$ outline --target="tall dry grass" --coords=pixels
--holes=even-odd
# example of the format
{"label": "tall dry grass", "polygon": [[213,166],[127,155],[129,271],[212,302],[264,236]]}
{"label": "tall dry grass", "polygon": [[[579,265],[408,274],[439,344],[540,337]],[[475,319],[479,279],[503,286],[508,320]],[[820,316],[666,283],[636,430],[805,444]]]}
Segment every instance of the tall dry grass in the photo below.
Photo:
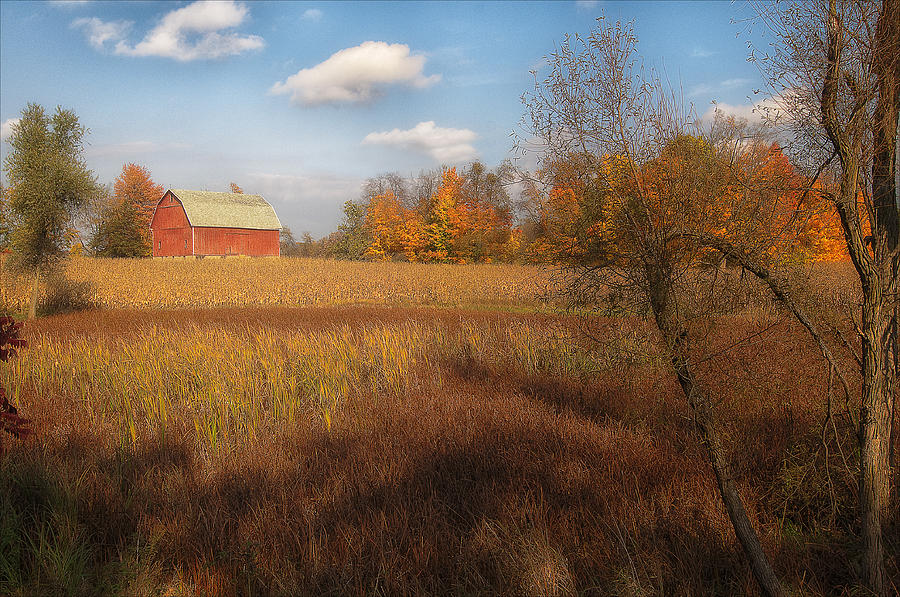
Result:
{"label": "tall dry grass", "polygon": [[[596,320],[594,330],[609,341],[583,345],[566,335],[574,321],[548,315],[361,307],[311,309],[258,309],[74,314],[29,325],[29,352],[2,375],[17,403],[38,420],[39,436],[16,446],[0,467],[0,593],[27,594],[40,591],[115,594],[444,594],[753,595],[756,591],[694,434],[688,408],[655,350],[655,338],[640,319]],[[853,591],[852,471],[843,471],[834,436],[821,437],[826,379],[815,348],[789,320],[724,319],[708,337],[713,353],[740,337],[754,338],[701,365],[702,376],[718,397],[733,453],[735,473],[751,517],[779,574],[798,594],[821,595]]]}

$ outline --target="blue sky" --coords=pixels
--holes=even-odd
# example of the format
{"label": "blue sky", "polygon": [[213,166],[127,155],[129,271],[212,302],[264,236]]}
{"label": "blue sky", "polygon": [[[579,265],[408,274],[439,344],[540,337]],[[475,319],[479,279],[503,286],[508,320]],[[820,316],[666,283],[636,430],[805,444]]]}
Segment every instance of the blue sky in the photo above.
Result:
{"label": "blue sky", "polygon": [[[569,33],[588,34],[601,13],[609,19],[633,20],[644,61],[662,71],[702,116],[714,100],[739,115],[748,115],[763,83],[756,66],[746,62],[750,8],[743,2],[243,2],[0,2],[0,120],[5,138],[11,124],[28,102],[71,108],[90,131],[84,156],[102,183],[112,182],[127,161],[149,167],[155,181],[169,188],[227,190],[230,181],[271,200],[286,227],[318,237],[336,229],[344,200],[358,198],[363,180],[390,170],[406,176],[444,165],[464,164],[476,157],[491,167],[513,156],[510,134],[518,128],[524,110],[519,97],[534,86],[530,71],[542,68],[542,59]],[[0,148],[4,157],[10,147],[3,141]]]}

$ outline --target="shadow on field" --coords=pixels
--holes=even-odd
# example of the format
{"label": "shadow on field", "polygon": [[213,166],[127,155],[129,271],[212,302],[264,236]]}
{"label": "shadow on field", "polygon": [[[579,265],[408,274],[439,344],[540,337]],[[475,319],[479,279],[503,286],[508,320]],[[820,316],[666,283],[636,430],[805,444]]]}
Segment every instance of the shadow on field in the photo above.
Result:
{"label": "shadow on field", "polygon": [[[164,436],[139,437],[134,446],[122,444],[123,431],[66,418],[73,409],[47,399],[42,407],[59,418],[32,442],[13,445],[0,461],[0,594],[406,595],[435,594],[755,595],[757,590],[720,502],[683,399],[665,375],[646,366],[600,373],[589,382],[554,374],[524,374],[462,356],[434,363],[435,372],[418,377],[407,393],[357,397],[352,416],[336,417],[329,433],[313,413],[292,428],[262,429],[257,438],[242,438],[217,451],[200,450],[192,423],[173,421]],[[821,380],[791,373],[783,382],[798,399],[781,405],[781,386],[769,379],[758,393],[735,394],[733,378],[711,374],[711,388],[717,392],[734,454],[736,476],[749,512],[780,576],[800,594],[831,594],[852,589],[855,551],[844,520],[823,527],[823,477],[816,466],[816,415]],[[775,346],[760,345],[758,353],[786,359]],[[897,545],[896,529],[887,538]]]}
{"label": "shadow on field", "polygon": [[[733,546],[719,535],[720,519],[708,485],[674,455],[655,447],[650,438],[619,425],[597,426],[519,398],[496,398],[469,386],[440,397],[406,397],[372,411],[370,428],[303,429],[283,434],[274,446],[251,445],[246,452],[217,455],[204,465],[184,437],[149,438],[137,449],[121,449],[97,435],[74,433],[46,441],[45,450],[14,449],[0,465],[1,538],[0,591],[12,594],[47,591],[63,593],[138,593],[156,588],[199,594],[466,594],[677,593],[697,586],[719,593],[741,592],[747,580]],[[679,483],[663,472],[678,467],[685,473]]]}

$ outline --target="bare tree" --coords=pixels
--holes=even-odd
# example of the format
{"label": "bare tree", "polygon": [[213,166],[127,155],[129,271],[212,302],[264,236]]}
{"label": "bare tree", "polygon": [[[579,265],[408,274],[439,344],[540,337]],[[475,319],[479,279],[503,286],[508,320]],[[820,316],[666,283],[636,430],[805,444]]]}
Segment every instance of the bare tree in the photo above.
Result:
{"label": "bare tree", "polygon": [[887,595],[891,588],[885,569],[883,524],[897,514],[891,506],[891,432],[895,408],[898,359],[898,251],[897,130],[900,107],[900,0],[869,1],[865,0],[823,0],[801,3],[760,4],[757,11],[776,40],[771,53],[756,57],[769,77],[781,111],[810,158],[810,169],[819,172],[833,168],[835,184],[823,186],[821,192],[832,202],[839,213],[847,248],[859,279],[863,299],[855,326],[862,350],[859,366],[862,381],[859,433],[861,459],[859,475],[860,511],[864,549],[864,572],[868,586],[877,595]]}
{"label": "bare tree", "polygon": [[601,19],[597,28],[587,37],[568,37],[548,59],[550,71],[523,99],[528,109],[526,126],[546,147],[545,172],[553,171],[552,163],[575,156],[577,162],[594,168],[584,179],[578,211],[586,213],[584,230],[576,231],[576,248],[566,254],[570,298],[575,302],[594,304],[610,289],[634,295],[649,306],[677,380],[693,413],[696,428],[714,472],[720,495],[758,584],[766,596],[785,594],[763,550],[738,493],[714,403],[696,373],[692,359],[695,339],[691,324],[697,305],[686,298],[693,292],[692,273],[705,248],[696,238],[723,228],[723,212],[713,208],[724,194],[728,177],[715,145],[704,139],[697,123],[657,78],[643,70],[636,52],[636,39],[629,24],[608,25]]}

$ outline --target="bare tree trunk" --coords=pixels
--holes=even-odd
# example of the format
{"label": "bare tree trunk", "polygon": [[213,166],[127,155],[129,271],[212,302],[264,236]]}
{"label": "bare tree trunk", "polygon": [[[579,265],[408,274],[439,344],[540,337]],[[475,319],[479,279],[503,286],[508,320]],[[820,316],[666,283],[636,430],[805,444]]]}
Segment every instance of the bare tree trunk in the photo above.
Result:
{"label": "bare tree trunk", "polygon": [[762,548],[757,535],[749,520],[734,482],[726,452],[720,437],[714,408],[708,395],[699,385],[689,365],[689,334],[680,321],[672,296],[669,277],[665,269],[654,265],[647,265],[647,278],[650,288],[650,301],[657,326],[669,350],[672,366],[694,415],[694,420],[714,472],[721,497],[738,539],[749,561],[753,573],[764,595],[772,597],[782,597],[785,593]]}

